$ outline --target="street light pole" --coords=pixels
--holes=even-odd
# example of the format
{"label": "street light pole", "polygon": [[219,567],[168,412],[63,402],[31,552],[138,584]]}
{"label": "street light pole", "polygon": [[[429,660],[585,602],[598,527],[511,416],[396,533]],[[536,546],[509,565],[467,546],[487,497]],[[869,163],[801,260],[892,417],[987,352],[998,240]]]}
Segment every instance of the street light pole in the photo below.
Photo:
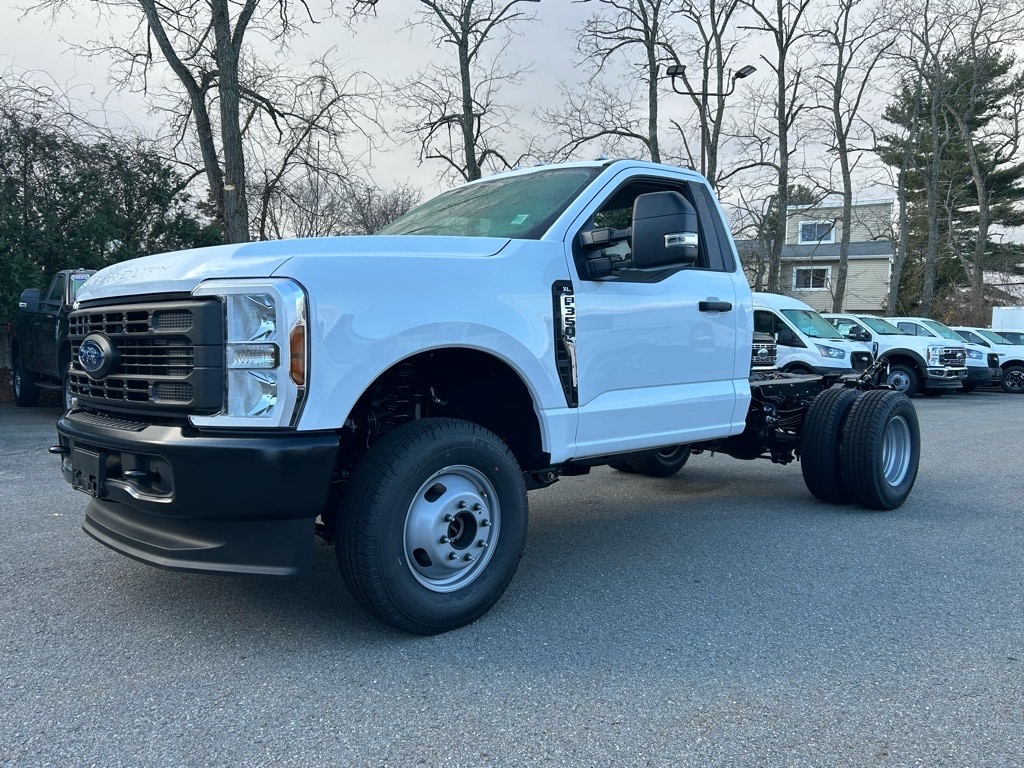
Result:
{"label": "street light pole", "polygon": [[695,91],[689,90],[680,90],[676,84],[676,78],[685,76],[685,65],[676,65],[667,66],[666,73],[672,80],[672,87],[675,92],[680,95],[702,96],[709,97],[726,97],[730,95],[734,92],[737,80],[745,78],[752,74],[756,71],[756,67],[749,65],[745,66],[731,75],[729,90],[724,92]]}

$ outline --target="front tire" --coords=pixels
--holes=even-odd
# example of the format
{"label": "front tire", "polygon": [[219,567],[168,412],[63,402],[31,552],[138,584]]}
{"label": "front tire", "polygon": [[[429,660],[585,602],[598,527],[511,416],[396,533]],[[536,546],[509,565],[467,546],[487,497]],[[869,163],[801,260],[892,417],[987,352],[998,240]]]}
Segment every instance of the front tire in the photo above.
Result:
{"label": "front tire", "polygon": [[840,451],[844,425],[855,400],[859,394],[857,390],[838,387],[833,387],[821,393],[812,401],[804,421],[800,444],[800,464],[806,487],[817,498],[828,503],[845,504],[853,500],[842,477],[840,462]]}
{"label": "front tire", "polygon": [[897,391],[909,397],[913,396],[919,389],[919,377],[916,370],[910,366],[901,364],[891,365],[884,381],[891,386]]}
{"label": "front tire", "polygon": [[885,390],[873,390],[865,393],[852,405],[843,433],[843,445],[841,451],[841,470],[843,479],[852,496],[860,505],[877,510],[888,510],[903,505],[916,480],[920,457],[920,434],[917,414],[910,400],[901,393]]}
{"label": "front tire", "polygon": [[1018,365],[1009,365],[1003,371],[1000,380],[1000,385],[1005,392],[1016,394],[1024,394],[1024,366]]}
{"label": "front tire", "polygon": [[12,386],[16,405],[23,407],[32,407],[38,404],[40,394],[39,390],[35,385],[38,379],[36,374],[26,371],[19,357],[14,360]]}
{"label": "front tire", "polygon": [[451,419],[425,419],[397,427],[372,446],[354,470],[345,488],[336,524],[336,553],[341,573],[352,594],[369,611],[391,626],[416,634],[431,635],[455,629],[478,619],[498,601],[513,577],[525,545],[528,511],[525,485],[521,469],[508,447],[494,433],[469,422]]}

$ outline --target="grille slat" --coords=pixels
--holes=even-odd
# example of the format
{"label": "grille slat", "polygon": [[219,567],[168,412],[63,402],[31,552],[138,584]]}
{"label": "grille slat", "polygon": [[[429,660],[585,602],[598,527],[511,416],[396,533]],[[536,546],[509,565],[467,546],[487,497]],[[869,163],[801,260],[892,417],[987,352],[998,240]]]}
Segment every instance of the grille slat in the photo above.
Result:
{"label": "grille slat", "polygon": [[[69,338],[72,350],[71,393],[85,403],[123,410],[184,414],[216,412],[222,406],[224,373],[223,362],[223,307],[217,300],[188,300],[89,308],[72,313],[69,319]],[[116,363],[104,378],[97,380],[90,378],[77,362],[78,347],[91,334],[103,334],[117,351]]]}

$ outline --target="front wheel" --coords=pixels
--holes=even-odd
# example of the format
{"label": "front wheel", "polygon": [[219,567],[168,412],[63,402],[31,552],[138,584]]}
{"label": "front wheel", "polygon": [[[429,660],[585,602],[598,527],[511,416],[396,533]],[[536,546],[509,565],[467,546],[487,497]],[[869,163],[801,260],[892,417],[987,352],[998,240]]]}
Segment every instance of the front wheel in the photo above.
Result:
{"label": "front wheel", "polygon": [[920,434],[917,414],[910,400],[903,394],[887,390],[873,390],[865,393],[854,402],[843,430],[843,444],[841,450],[841,471],[844,482],[854,499],[863,506],[878,510],[889,510],[902,505],[908,496],[916,480],[920,457]]}
{"label": "front wheel", "polygon": [[522,555],[527,529],[527,496],[521,469],[508,447],[493,433],[471,422],[449,419],[427,419],[398,426],[374,444],[356,467],[347,483],[336,524],[336,553],[343,579],[357,600],[372,613],[391,626],[416,634],[430,635],[452,630],[476,620],[495,604],[510,583]]}
{"label": "front wheel", "polygon": [[1017,394],[1024,394],[1024,366],[1018,365],[1012,365],[1005,368],[1002,373],[1000,381],[1001,386],[1005,392]]}
{"label": "front wheel", "polygon": [[39,398],[39,389],[35,386],[38,379],[37,375],[25,370],[19,355],[14,362],[12,385],[16,405],[24,407],[31,407],[37,405]]}
{"label": "front wheel", "polygon": [[919,378],[916,370],[911,366],[900,364],[890,366],[884,382],[891,386],[897,391],[903,393],[909,398],[918,391],[919,383]]}

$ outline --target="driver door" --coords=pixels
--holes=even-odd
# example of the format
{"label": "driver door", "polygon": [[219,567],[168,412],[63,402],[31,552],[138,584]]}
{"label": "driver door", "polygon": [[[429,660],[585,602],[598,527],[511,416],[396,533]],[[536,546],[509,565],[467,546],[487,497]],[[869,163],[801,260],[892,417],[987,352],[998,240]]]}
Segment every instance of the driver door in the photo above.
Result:
{"label": "driver door", "polygon": [[[737,433],[742,430],[746,412],[751,337],[749,288],[736,263],[723,229],[709,216],[720,216],[709,191],[701,184],[681,180],[675,184],[663,179],[633,178],[620,183],[573,232],[570,259],[576,310],[576,356],[578,368],[578,411],[577,456],[584,457],[679,444]],[[678,191],[694,205],[700,224],[700,255],[696,264],[641,271],[628,268],[630,241],[617,242],[604,252],[619,259],[620,269],[609,278],[587,279],[580,233],[594,228],[628,228],[634,199],[640,194],[665,190]]]}

